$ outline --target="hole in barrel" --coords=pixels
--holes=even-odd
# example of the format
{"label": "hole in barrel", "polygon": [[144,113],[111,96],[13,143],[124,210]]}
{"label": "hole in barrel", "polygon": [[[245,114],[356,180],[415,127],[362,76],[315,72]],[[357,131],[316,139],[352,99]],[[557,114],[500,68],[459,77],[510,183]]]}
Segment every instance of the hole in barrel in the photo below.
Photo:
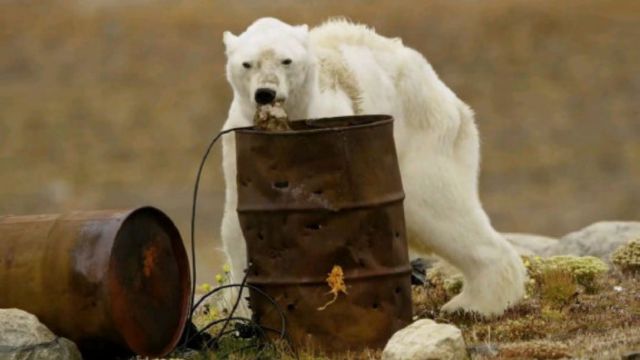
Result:
{"label": "hole in barrel", "polygon": [[321,189],[319,189],[314,191],[313,190],[313,194],[317,195],[321,195],[325,192]]}
{"label": "hole in barrel", "polygon": [[376,302],[375,301],[372,305],[373,310],[374,309],[378,309],[379,308],[379,304]]}
{"label": "hole in barrel", "polygon": [[398,238],[400,237],[400,232],[398,231],[395,232],[395,237]]}
{"label": "hole in barrel", "polygon": [[289,187],[289,182],[285,180],[280,180],[282,181],[275,181],[273,184],[274,187],[278,189],[284,189]]}
{"label": "hole in barrel", "polygon": [[291,312],[293,312],[295,309],[295,304],[291,303],[287,305],[287,310]]}
{"label": "hole in barrel", "polygon": [[262,233],[260,231],[257,235],[258,239],[260,240],[264,240],[264,237]]}
{"label": "hole in barrel", "polygon": [[395,293],[398,294],[401,292],[401,287],[399,286],[398,285],[395,289]]}
{"label": "hole in barrel", "polygon": [[320,230],[322,228],[321,224],[317,223],[312,223],[305,225],[305,227],[310,230]]}

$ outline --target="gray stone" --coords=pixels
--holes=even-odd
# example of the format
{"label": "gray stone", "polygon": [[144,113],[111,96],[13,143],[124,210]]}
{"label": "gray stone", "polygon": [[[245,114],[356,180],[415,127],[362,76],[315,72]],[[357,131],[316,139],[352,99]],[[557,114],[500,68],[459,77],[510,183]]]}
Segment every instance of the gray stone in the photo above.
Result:
{"label": "gray stone", "polygon": [[78,349],[74,343],[67,339],[55,335],[33,315],[18,309],[0,309],[0,359],[5,360],[78,360],[82,358]]}
{"label": "gray stone", "polygon": [[561,238],[556,245],[551,246],[545,249],[546,255],[562,255],[593,256],[598,257],[605,261],[610,262],[609,255],[616,249],[631,240],[640,238],[640,222],[630,222],[609,221],[605,222],[598,222],[580,230],[569,234]]}
{"label": "gray stone", "polygon": [[533,255],[546,256],[548,249],[554,246],[558,243],[558,239],[533,234],[517,233],[503,233],[502,235],[511,243],[519,254],[529,256]]}
{"label": "gray stone", "polygon": [[468,353],[472,356],[491,357],[496,357],[499,353],[499,349],[496,345],[489,343],[480,343],[482,344],[477,344],[469,346],[467,348]]}
{"label": "gray stone", "polygon": [[626,353],[622,355],[622,360],[640,360],[640,351],[635,351],[627,353]]}
{"label": "gray stone", "polygon": [[428,319],[421,319],[394,334],[385,347],[382,356],[382,360],[432,360],[436,359],[449,360],[467,359],[468,357],[461,331],[453,325],[445,324],[439,324],[432,320]]}

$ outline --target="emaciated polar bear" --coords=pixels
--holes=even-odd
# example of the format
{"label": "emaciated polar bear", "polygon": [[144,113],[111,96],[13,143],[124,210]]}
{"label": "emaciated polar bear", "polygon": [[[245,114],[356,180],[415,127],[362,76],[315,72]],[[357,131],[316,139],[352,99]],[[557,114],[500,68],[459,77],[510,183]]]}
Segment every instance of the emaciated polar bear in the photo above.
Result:
{"label": "emaciated polar bear", "polygon": [[[233,89],[233,99],[224,129],[251,125],[257,105],[281,100],[291,119],[315,118],[359,114],[391,114],[395,119],[394,134],[406,198],[404,202],[408,240],[412,257],[434,253],[458,268],[464,276],[463,291],[443,306],[444,311],[466,310],[488,315],[499,314],[524,296],[525,269],[516,251],[492,226],[478,198],[479,140],[472,110],[455,95],[438,77],[430,65],[420,53],[403,45],[401,40],[382,37],[370,28],[343,20],[332,20],[309,31],[306,25],[292,26],[273,18],[263,18],[256,21],[239,36],[224,32],[227,59],[227,77]],[[235,153],[235,140],[233,136],[223,138],[223,166],[226,185],[226,200],[221,232],[223,245],[231,264],[233,281],[240,282],[246,263],[246,247],[236,211],[237,201]]]}

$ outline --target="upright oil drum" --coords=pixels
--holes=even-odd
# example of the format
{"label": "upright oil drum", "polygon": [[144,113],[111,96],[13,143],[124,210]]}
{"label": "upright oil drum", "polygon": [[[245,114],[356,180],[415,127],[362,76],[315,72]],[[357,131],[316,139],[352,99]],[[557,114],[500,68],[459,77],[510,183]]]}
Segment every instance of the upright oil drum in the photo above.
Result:
{"label": "upright oil drum", "polygon": [[[238,212],[243,233],[247,243],[248,260],[251,265],[247,282],[272,296],[286,315],[288,336],[296,346],[313,346],[331,352],[383,347],[394,332],[410,323],[412,315],[410,272],[402,201],[404,197],[393,137],[393,118],[383,115],[372,115],[322,119],[292,122],[292,131],[270,132],[254,129],[236,131],[238,199]],[[280,329],[280,314],[274,306],[255,291],[250,291],[250,305],[260,325]],[[336,265],[343,269],[347,294],[340,293],[337,300],[322,310],[318,310],[333,298],[326,280],[327,276]]]}
{"label": "upright oil drum", "polygon": [[10,216],[0,217],[0,308],[19,308],[34,314],[55,333],[75,341],[87,358],[98,358],[129,351],[146,356],[162,356],[172,350],[179,339],[188,316],[190,282],[188,259],[178,231],[170,219],[159,210],[148,206],[134,210],[111,211],[74,212],[62,215]]}

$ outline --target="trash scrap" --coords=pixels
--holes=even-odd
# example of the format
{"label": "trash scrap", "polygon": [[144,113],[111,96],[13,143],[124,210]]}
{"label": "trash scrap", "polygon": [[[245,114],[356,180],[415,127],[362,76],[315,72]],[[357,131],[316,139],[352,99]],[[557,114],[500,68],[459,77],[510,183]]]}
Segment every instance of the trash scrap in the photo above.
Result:
{"label": "trash scrap", "polygon": [[291,130],[289,123],[288,116],[283,107],[283,102],[275,102],[275,103],[257,106],[258,107],[254,116],[254,123],[258,128],[269,131],[286,131]]}
{"label": "trash scrap", "polygon": [[344,281],[344,273],[342,268],[338,265],[334,265],[331,271],[326,279],[328,285],[331,289],[327,294],[333,294],[333,299],[328,302],[317,310],[322,311],[332,304],[336,301],[338,297],[340,292],[343,292],[346,296],[347,292],[346,285]]}

